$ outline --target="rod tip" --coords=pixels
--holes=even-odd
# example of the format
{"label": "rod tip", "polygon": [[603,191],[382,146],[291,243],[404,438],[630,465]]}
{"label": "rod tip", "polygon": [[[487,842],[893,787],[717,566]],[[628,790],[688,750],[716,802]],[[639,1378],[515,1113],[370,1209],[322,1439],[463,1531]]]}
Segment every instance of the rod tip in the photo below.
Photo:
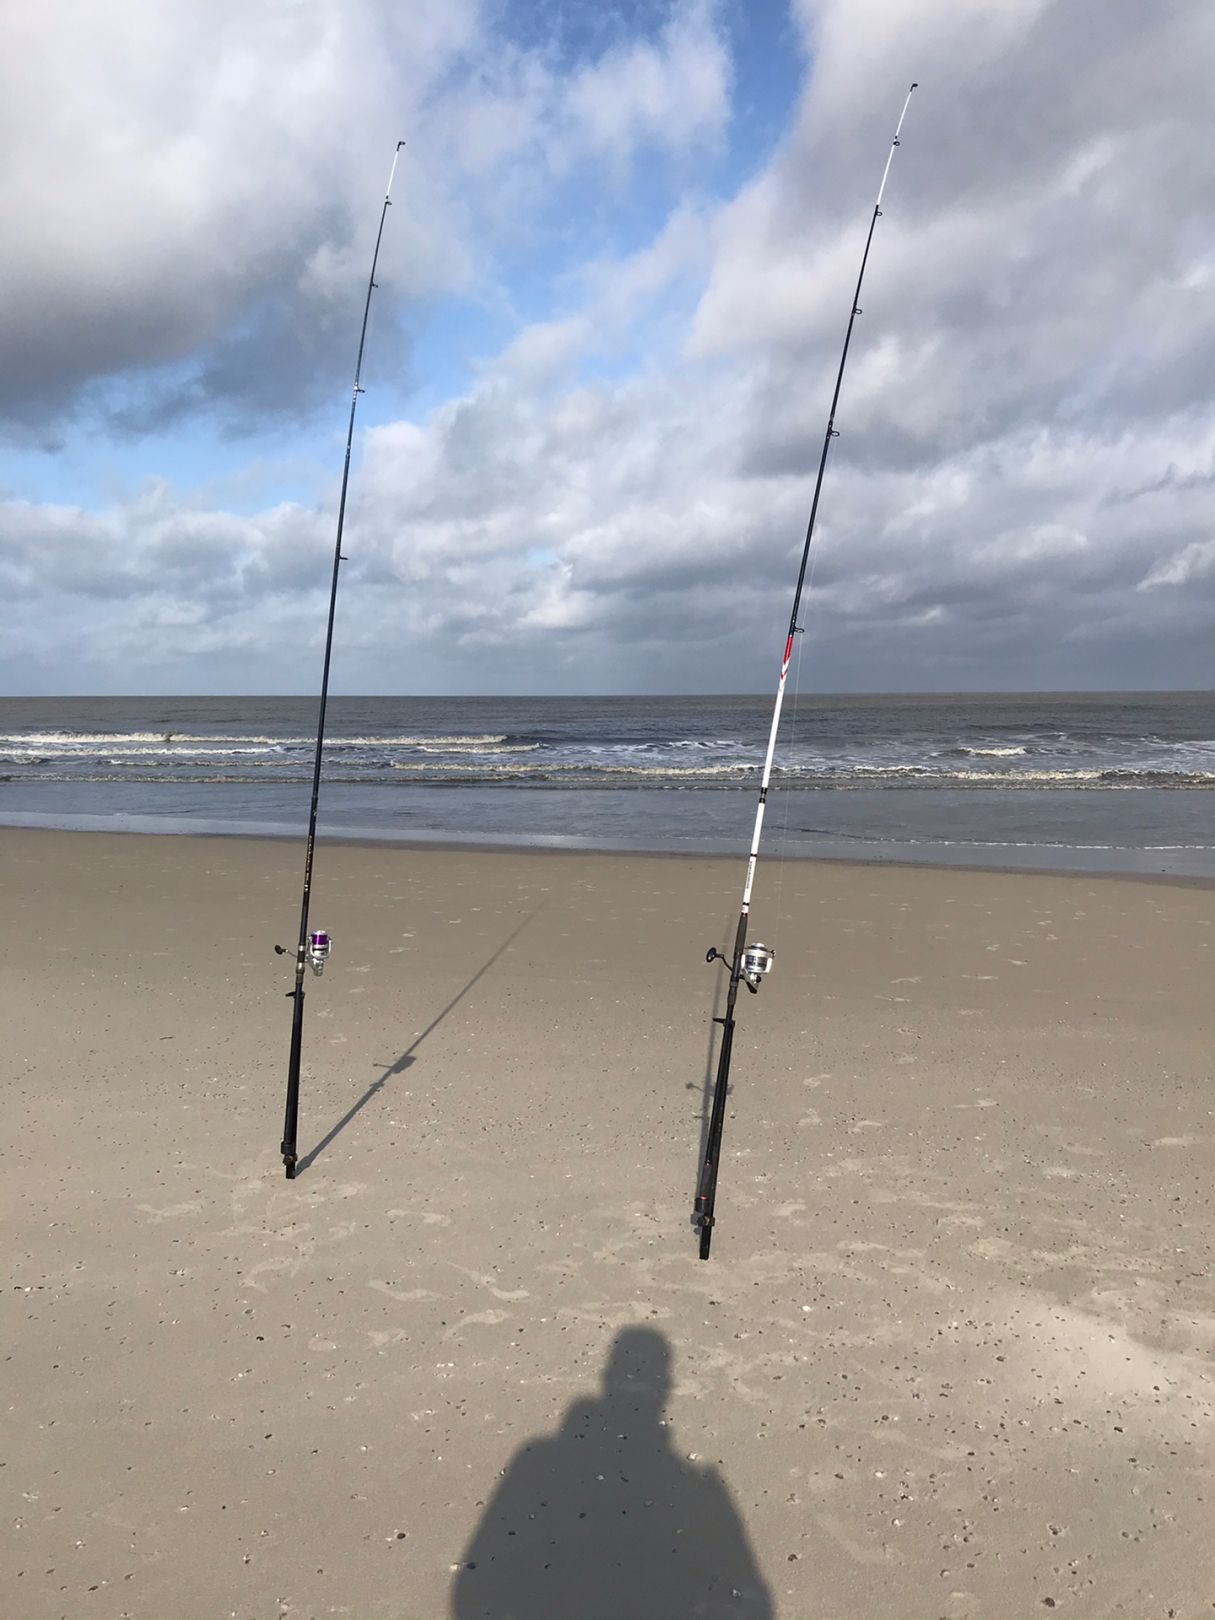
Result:
{"label": "rod tip", "polygon": [[913,82],[910,86],[909,93],[915,90],[918,86],[918,82]]}

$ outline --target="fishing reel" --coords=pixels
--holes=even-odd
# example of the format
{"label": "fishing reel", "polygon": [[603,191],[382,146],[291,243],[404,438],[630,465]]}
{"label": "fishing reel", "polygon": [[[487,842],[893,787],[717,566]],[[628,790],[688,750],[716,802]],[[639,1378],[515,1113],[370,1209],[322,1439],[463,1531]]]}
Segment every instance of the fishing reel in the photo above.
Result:
{"label": "fishing reel", "polygon": [[305,955],[308,964],[316,976],[321,975],[331,950],[331,940],[329,934],[322,930],[316,930],[309,933]]}
{"label": "fishing reel", "polygon": [[[325,930],[312,930],[307,937],[307,942],[302,951],[303,957],[314,974],[319,977],[323,973],[325,964],[330,955],[332,943],[330,935]],[[287,954],[287,948],[276,944],[274,948],[277,955]]]}
{"label": "fishing reel", "polygon": [[[756,994],[764,976],[771,972],[774,965],[774,951],[759,941],[744,948],[740,966],[740,977],[752,993]],[[712,946],[706,954],[706,962],[711,963],[717,959],[729,963],[729,957]]]}

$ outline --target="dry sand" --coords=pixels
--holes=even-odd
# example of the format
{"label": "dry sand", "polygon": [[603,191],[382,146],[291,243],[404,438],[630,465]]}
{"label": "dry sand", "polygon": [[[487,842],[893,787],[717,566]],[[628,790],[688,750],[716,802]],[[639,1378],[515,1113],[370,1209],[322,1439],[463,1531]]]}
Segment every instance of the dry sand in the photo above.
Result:
{"label": "dry sand", "polygon": [[358,1620],[767,1617],[795,1620],[1210,1615],[1215,1609],[1212,980],[1215,892],[1167,883],[799,864],[763,869],[754,915],[778,962],[759,999],[742,998],[713,1259],[698,1262],[691,1225],[712,998],[720,977],[703,952],[730,935],[742,862],[321,846],[312,919],[336,938],[325,978],[308,982],[300,1178],[286,1183],[278,1157],[291,978],[272,942],[294,943],[301,849],[275,842],[0,832],[4,902],[7,1512],[0,1613],[12,1619],[351,1616]]}

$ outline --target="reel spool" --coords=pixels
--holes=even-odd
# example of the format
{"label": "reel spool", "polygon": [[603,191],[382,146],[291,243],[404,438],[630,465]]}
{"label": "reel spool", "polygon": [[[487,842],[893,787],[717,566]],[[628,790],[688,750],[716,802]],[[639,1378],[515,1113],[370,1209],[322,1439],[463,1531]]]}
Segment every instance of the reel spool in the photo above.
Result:
{"label": "reel spool", "polygon": [[321,929],[309,932],[306,950],[306,959],[315,976],[320,976],[331,951],[331,940],[329,934]]}
{"label": "reel spool", "polygon": [[774,965],[774,951],[762,943],[757,942],[746,947],[743,953],[740,973],[752,991],[757,991],[762,978],[770,972]]}

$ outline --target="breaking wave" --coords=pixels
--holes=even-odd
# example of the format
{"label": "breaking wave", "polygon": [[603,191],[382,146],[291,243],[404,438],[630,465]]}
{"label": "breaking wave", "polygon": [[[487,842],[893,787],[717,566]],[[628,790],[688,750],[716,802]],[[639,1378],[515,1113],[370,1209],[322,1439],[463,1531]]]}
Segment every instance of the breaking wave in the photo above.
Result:
{"label": "breaking wave", "polygon": [[[772,780],[784,791],[919,789],[1032,793],[1207,789],[1215,787],[1215,746],[1210,713],[1191,704],[1092,702],[1049,696],[1041,701],[888,700],[889,705],[826,701],[779,738]],[[324,740],[324,780],[373,786],[388,784],[748,790],[762,768],[771,710],[767,699],[633,699],[351,700]],[[304,702],[251,699],[222,709],[216,700],[197,700],[192,707],[93,703],[41,713],[14,699],[4,711],[0,761],[11,781],[54,782],[295,784],[310,779],[315,739]]]}
{"label": "breaking wave", "polygon": [[437,739],[417,744],[418,751],[426,754],[435,753],[485,755],[512,754],[534,752],[540,748],[540,743],[511,743],[503,739],[477,740],[464,739],[457,742]]}
{"label": "breaking wave", "polygon": [[[203,745],[220,744],[240,746],[266,745],[281,748],[315,747],[315,735],[265,735],[238,733],[206,733],[167,730],[163,731],[99,732],[71,731],[0,734],[0,746],[16,748],[30,746],[46,749],[61,747],[74,753],[92,748],[123,747],[137,753],[137,745],[155,744],[190,749]],[[507,733],[431,735],[422,733],[405,735],[326,736],[324,743],[325,749],[463,746],[502,744],[510,741]]]}

